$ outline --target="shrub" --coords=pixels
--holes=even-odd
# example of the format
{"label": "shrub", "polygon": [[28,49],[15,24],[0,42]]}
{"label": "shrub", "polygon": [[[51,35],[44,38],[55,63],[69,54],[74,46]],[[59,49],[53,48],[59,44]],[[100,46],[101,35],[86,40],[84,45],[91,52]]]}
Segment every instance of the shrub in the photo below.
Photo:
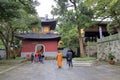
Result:
{"label": "shrub", "polygon": [[110,53],[108,56],[108,59],[111,60],[115,59],[115,56],[114,55]]}

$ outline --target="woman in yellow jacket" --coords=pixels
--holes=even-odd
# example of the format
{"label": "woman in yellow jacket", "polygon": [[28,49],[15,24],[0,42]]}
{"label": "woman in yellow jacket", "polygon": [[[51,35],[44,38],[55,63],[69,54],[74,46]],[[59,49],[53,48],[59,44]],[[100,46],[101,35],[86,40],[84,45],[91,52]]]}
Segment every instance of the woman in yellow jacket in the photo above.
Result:
{"label": "woman in yellow jacket", "polygon": [[61,52],[59,50],[56,57],[58,68],[61,68],[63,64],[62,63],[62,57],[63,57]]}

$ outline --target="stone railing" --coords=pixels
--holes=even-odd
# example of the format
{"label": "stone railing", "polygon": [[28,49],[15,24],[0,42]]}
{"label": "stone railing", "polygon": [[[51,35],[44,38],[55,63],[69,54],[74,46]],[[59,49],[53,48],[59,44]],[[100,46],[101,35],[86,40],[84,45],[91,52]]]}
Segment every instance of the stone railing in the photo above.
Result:
{"label": "stone railing", "polygon": [[120,39],[120,33],[112,35],[106,37],[100,38],[102,39],[97,39],[97,41],[98,43],[103,42],[116,40]]}
{"label": "stone railing", "polygon": [[95,42],[87,42],[86,45],[89,46],[96,46],[98,44]]}

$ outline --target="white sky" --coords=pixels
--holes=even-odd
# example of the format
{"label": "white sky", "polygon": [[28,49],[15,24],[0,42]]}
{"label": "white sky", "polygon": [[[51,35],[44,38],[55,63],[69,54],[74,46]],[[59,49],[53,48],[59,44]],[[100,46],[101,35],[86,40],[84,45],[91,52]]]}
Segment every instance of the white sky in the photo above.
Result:
{"label": "white sky", "polygon": [[40,17],[45,17],[46,14],[48,14],[48,18],[52,18],[53,17],[50,12],[51,12],[52,8],[51,9],[52,5],[55,5],[54,0],[38,0],[40,3],[40,5],[36,7],[37,12]]}

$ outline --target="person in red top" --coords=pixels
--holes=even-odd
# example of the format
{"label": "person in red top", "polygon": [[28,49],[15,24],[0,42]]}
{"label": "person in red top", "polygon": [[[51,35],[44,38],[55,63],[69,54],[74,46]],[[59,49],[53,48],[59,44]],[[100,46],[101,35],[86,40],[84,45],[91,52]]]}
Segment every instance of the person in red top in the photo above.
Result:
{"label": "person in red top", "polygon": [[35,57],[36,62],[39,62],[39,54],[37,53],[36,52]]}

